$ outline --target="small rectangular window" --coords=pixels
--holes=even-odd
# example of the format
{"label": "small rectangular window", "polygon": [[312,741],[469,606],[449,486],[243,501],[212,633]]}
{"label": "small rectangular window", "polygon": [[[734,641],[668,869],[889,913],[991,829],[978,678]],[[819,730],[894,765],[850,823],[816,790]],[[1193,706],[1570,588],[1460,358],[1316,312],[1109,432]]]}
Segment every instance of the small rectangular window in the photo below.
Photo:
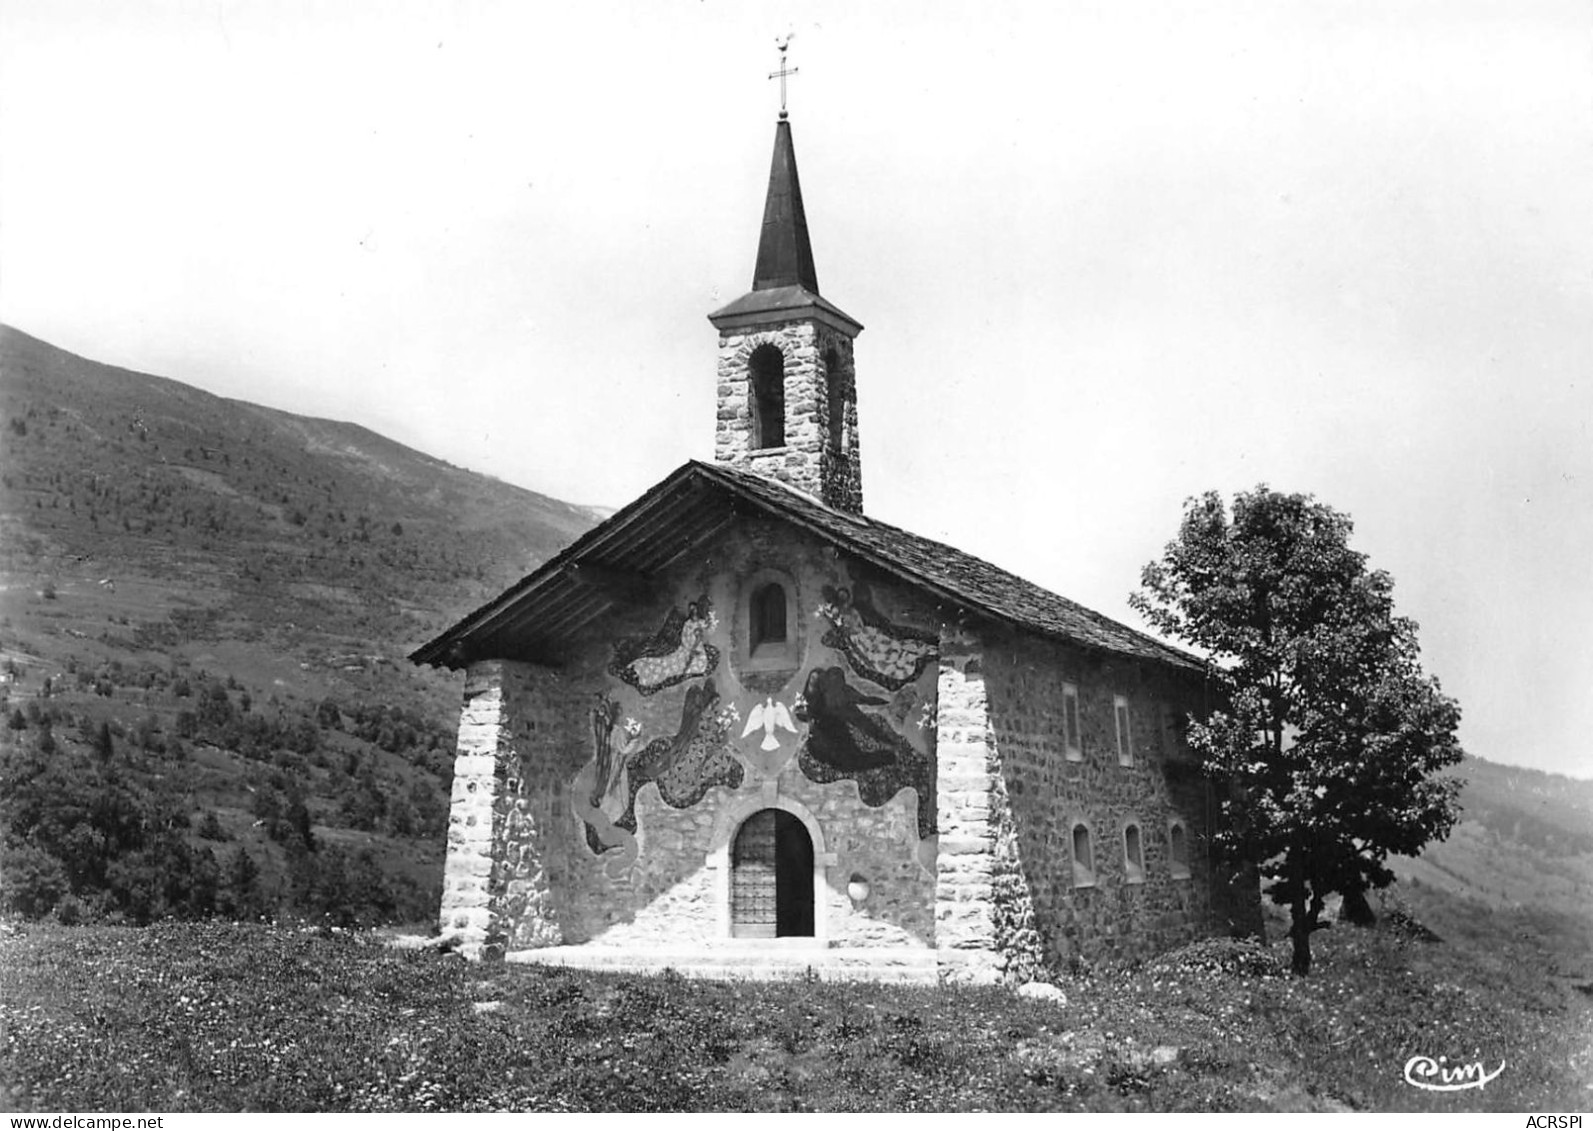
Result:
{"label": "small rectangular window", "polygon": [[1184,734],[1185,720],[1176,707],[1169,706],[1162,710],[1162,745],[1165,756],[1171,760],[1187,758],[1189,753]]}
{"label": "small rectangular window", "polygon": [[1114,696],[1117,746],[1119,764],[1125,766],[1133,765],[1133,752],[1131,718],[1128,699],[1123,696]]}
{"label": "small rectangular window", "polygon": [[1065,753],[1068,760],[1082,760],[1083,755],[1078,706],[1078,690],[1074,684],[1063,684],[1063,722]]}

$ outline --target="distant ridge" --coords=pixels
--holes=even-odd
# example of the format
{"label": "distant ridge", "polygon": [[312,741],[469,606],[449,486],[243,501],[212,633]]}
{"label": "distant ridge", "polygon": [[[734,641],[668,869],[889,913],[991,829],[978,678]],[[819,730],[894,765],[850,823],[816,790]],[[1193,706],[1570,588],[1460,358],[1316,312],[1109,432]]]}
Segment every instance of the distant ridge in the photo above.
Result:
{"label": "distant ridge", "polygon": [[315,571],[314,585],[381,590],[416,610],[416,635],[424,634],[428,607],[441,616],[512,581],[597,521],[602,510],[574,505],[453,466],[359,425],[310,417],[220,397],[183,383],[82,358],[10,327],[0,327],[0,414],[7,425],[0,516],[20,536],[0,552],[3,568],[40,568],[54,557],[169,573],[178,563],[247,566],[254,585],[275,592],[287,575]]}
{"label": "distant ridge", "polygon": [[1394,858],[1393,865],[1402,882],[1424,884],[1496,908],[1545,907],[1586,917],[1593,933],[1593,781],[1468,756],[1455,772],[1467,782],[1461,796],[1461,820],[1445,841],[1430,844],[1419,858]]}

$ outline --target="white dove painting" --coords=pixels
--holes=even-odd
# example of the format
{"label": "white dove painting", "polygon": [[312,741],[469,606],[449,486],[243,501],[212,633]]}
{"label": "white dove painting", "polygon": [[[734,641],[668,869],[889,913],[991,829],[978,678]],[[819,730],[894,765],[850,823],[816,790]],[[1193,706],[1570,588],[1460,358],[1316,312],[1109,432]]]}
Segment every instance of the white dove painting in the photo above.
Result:
{"label": "white dove painting", "polygon": [[782,727],[793,735],[798,733],[787,708],[784,704],[769,697],[764,704],[755,705],[751,708],[742,736],[746,738],[761,728],[765,734],[760,746],[763,751],[772,751],[779,748],[779,741],[776,735],[776,729]]}

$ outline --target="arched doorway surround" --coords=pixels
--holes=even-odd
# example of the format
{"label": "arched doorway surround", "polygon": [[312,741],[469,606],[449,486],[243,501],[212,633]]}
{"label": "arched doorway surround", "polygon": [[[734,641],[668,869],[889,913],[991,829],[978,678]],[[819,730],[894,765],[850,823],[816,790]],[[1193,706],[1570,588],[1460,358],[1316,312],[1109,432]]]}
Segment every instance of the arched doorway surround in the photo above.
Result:
{"label": "arched doorway surround", "polygon": [[[778,795],[767,785],[761,796],[748,799],[723,816],[707,864],[717,872],[719,938],[741,942],[780,938],[782,945],[822,945],[828,936],[826,868],[836,862],[835,854],[826,850],[822,831],[810,811],[799,802]],[[752,914],[736,914],[738,854],[741,858],[741,907]],[[760,890],[773,896],[761,914],[755,910]],[[779,917],[782,893],[787,915],[783,925]],[[759,879],[760,867],[769,879]]]}
{"label": "arched doorway surround", "polygon": [[761,809],[743,821],[731,845],[731,930],[734,938],[813,937],[814,915],[813,851],[811,839],[800,821],[784,809]]}

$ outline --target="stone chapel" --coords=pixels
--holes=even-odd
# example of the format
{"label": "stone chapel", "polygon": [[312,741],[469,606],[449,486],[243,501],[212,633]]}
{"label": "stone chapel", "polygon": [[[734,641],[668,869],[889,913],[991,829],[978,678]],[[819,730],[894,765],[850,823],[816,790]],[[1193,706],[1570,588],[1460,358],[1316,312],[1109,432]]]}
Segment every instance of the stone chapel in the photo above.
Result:
{"label": "stone chapel", "polygon": [[1074,962],[1127,960],[1260,922],[1256,882],[1218,859],[1209,842],[1218,801],[1181,737],[1187,713],[1207,704],[1201,661],[958,550],[865,516],[853,344],[863,325],[820,294],[787,115],[781,111],[751,291],[708,316],[719,337],[714,462],[688,462],[539,568],[414,652],[411,660],[465,672],[440,921],[470,955],[621,969],[760,976],[803,974],[909,981],[1025,981]]}

